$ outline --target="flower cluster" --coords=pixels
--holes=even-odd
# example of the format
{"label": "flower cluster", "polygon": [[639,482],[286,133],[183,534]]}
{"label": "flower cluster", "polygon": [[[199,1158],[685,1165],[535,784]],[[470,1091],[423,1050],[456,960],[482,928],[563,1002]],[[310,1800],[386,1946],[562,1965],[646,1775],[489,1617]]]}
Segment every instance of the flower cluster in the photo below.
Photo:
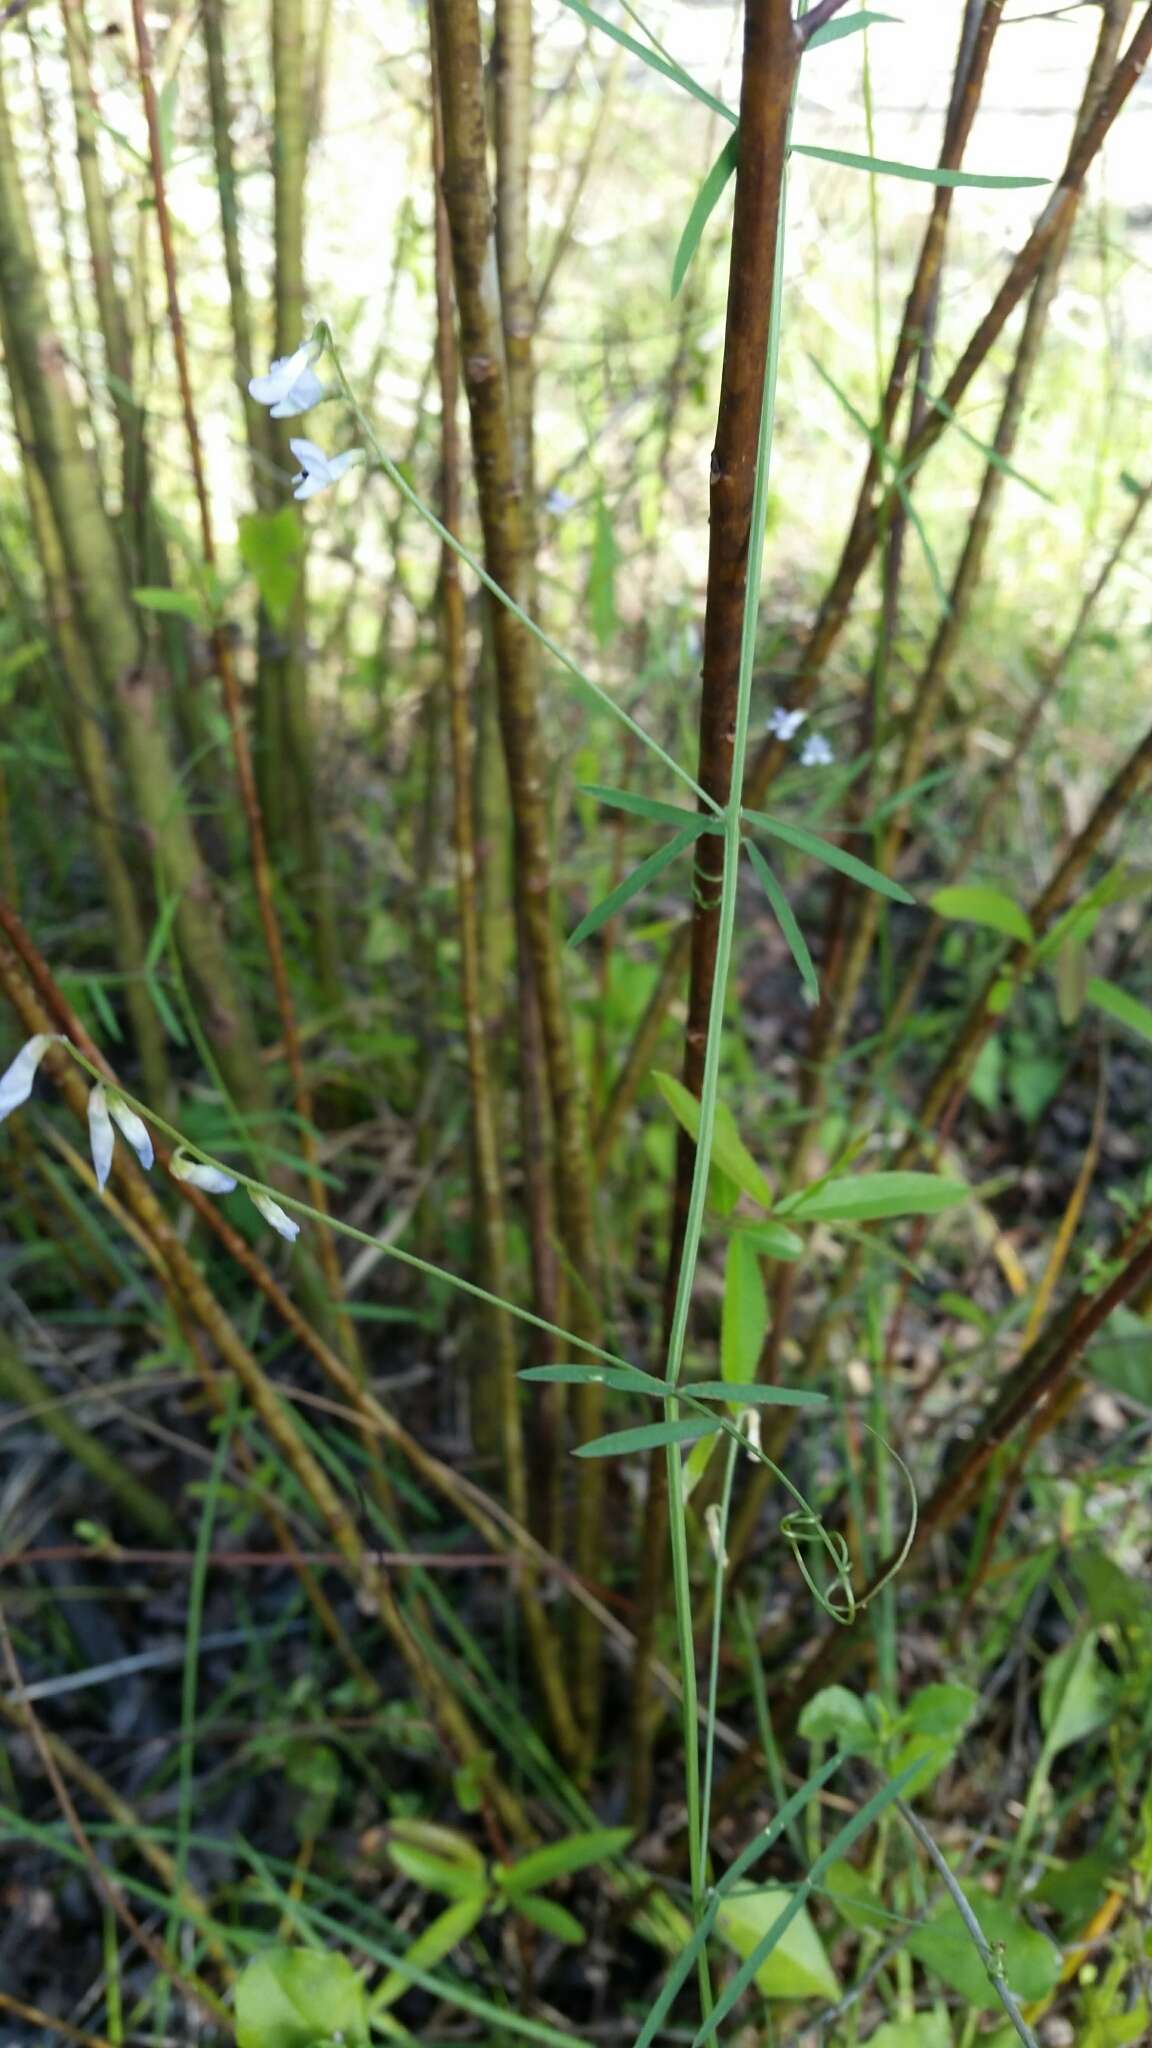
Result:
{"label": "flower cluster", "polygon": [[[87,1108],[91,1157],[98,1188],[104,1190],[112,1168],[117,1129],[132,1148],[145,1171],[151,1168],[155,1154],[148,1130],[138,1113],[104,1082],[97,1082],[90,1091]],[[0,1122],[29,1100],[41,1060],[51,1045],[69,1043],[62,1034],[36,1034],[23,1045],[0,1078]],[[192,1159],[179,1147],[169,1162],[173,1178],[204,1191],[221,1194],[233,1191],[237,1180],[214,1165]],[[250,1187],[250,1200],[273,1229],[291,1243],[298,1236],[300,1227],[268,1193]]]}
{"label": "flower cluster", "polygon": [[[337,388],[323,385],[313,366],[323,352],[323,342],[315,337],[301,344],[292,355],[274,360],[267,375],[251,378],[248,387],[250,396],[259,403],[268,406],[273,419],[299,416],[327,398],[339,395]],[[295,499],[305,501],[337,481],[351,467],[364,460],[364,451],[358,447],[330,457],[311,440],[291,439],[289,446],[302,467],[293,478]]]}
{"label": "flower cluster", "polygon": [[[778,705],[770,712],[765,727],[769,734],[783,743],[790,743],[807,719],[807,713],[799,709],[790,710]],[[800,764],[804,767],[827,767],[834,763],[835,756],[829,743],[822,735],[811,733],[806,736],[800,751]]]}

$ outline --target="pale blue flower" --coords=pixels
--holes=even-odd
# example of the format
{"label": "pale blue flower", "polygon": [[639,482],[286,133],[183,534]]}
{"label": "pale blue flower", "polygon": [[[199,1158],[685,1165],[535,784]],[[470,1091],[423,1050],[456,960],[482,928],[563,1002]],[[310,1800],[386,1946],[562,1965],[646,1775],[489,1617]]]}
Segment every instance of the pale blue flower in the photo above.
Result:
{"label": "pale blue flower", "polygon": [[303,439],[292,439],[289,444],[293,454],[301,464],[301,469],[292,480],[297,487],[293,494],[296,500],[305,501],[337,481],[350,468],[364,459],[364,450],[355,447],[331,458],[313,442]]}
{"label": "pale blue flower", "polygon": [[331,394],[315,373],[312,366],[322,352],[322,345],[313,339],[303,343],[292,355],[274,360],[267,375],[251,378],[248,386],[249,394],[258,402],[270,407],[272,418],[284,418],[300,415]]}
{"label": "pale blue flower", "polygon": [[800,754],[801,765],[805,767],[826,767],[834,764],[835,756],[830,744],[821,734],[810,734],[805,741]]}
{"label": "pale blue flower", "polygon": [[766,729],[770,735],[785,743],[793,738],[808,716],[804,710],[789,710],[783,707],[777,706],[771,711],[767,720]]}

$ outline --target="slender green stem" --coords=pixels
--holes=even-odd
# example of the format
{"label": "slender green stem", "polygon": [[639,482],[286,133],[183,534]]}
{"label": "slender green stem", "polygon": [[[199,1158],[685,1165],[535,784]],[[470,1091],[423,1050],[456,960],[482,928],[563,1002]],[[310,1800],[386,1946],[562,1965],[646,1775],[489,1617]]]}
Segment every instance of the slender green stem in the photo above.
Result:
{"label": "slender green stem", "polygon": [[[718,931],[694,1167],[666,1360],[666,1380],[674,1390],[679,1380],[702,1235],[718,1093],[725,1003],[734,936],[741,846],[741,800],[748,747],[752,676],[765,534],[779,348],[782,266],[787,187],[786,176],[781,189],[781,229],[777,241],[767,364],[758,443],[729,800],[723,812],[723,865]],[[682,1464],[677,1446],[667,1449],[670,1536],[678,1652],[683,1676],[682,1715],[693,1917],[698,1921],[704,1909],[705,1865],[702,1843],[703,1816],[697,1723],[698,1702]],[[698,1957],[701,1997],[706,2018],[713,2002],[705,1947]],[[674,1418],[678,1404],[670,1397],[665,1412]]]}
{"label": "slender green stem", "polygon": [[706,1712],[700,1855],[701,1864],[707,1871],[715,1743],[715,1731],[723,1615],[723,1596],[727,1562],[726,1545],[737,1456],[740,1445],[738,1434],[729,1437],[721,1495],[717,1508],[708,1511],[713,1518],[711,1530],[716,1560]]}

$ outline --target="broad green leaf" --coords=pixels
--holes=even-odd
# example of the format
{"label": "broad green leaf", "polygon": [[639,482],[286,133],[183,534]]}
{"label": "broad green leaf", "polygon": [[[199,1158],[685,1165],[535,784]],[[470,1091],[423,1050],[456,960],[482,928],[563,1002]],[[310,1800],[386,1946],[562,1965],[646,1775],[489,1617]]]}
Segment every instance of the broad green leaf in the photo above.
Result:
{"label": "broad green leaf", "polygon": [[350,1963],[340,1954],[276,1946],[260,1953],[243,1969],[235,1988],[236,2040],[239,2048],[313,2048],[317,2040],[340,2033],[347,2048],[367,2048],[369,2036],[367,2000],[362,1982]]}
{"label": "broad green leaf", "polygon": [[[952,2048],[953,2034],[947,2011],[940,2005],[928,2011],[919,2011],[914,2018],[883,2022],[869,2037],[868,2048]],[[1014,2045],[1019,2039],[1014,2030],[1009,2030]],[[991,2044],[981,2038],[982,2048],[991,2048]],[[872,1921],[872,1932],[877,1930],[877,1921]]]}
{"label": "broad green leaf", "polygon": [[1051,180],[1041,177],[976,173],[915,165],[832,148],[793,143],[793,153],[878,175],[890,176],[938,186],[1003,190],[1033,188],[1048,185]]}
{"label": "broad green leaf", "polygon": [[1094,1379],[1146,1407],[1152,1408],[1152,1326],[1131,1310],[1119,1307],[1109,1317],[1103,1329],[1086,1351],[1086,1362]]}
{"label": "broad green leaf", "polygon": [[299,580],[304,544],[303,526],[291,506],[283,506],[274,513],[253,513],[245,515],[239,521],[238,546],[242,562],[256,582],[261,600],[274,626],[282,627],[288,619]]}
{"label": "broad green leaf", "polygon": [[934,1215],[956,1206],[969,1198],[971,1191],[966,1183],[934,1174],[892,1171],[827,1180],[809,1192],[801,1191],[780,1205],[780,1213],[801,1221],[844,1221],[859,1222],[916,1215]]}
{"label": "broad green leaf", "polygon": [[845,1859],[834,1863],[828,1870],[823,1887],[824,1895],[849,1925],[861,1932],[871,1934],[886,1932],[891,1926],[891,1915],[875,1888],[862,1871]]}
{"label": "broad green leaf", "polygon": [[[1042,1999],[1057,1981],[1061,1955],[1049,1939],[1021,1921],[1002,1898],[963,1887],[983,1935],[995,1953],[1002,1942],[1005,1981],[1018,1998],[1026,2002]],[[909,1953],[972,2006],[983,2011],[1000,2003],[983,1961],[954,1904],[949,1900],[938,1908],[928,1922],[909,1931],[906,1943]]]}
{"label": "broad green leaf", "polygon": [[795,825],[788,824],[757,811],[746,811],[742,814],[746,820],[771,836],[850,877],[863,885],[897,902],[914,905],[916,899],[902,886],[836,845]]}
{"label": "broad green leaf", "polygon": [[[579,794],[593,798],[605,805],[634,815],[683,829],[692,821],[696,814],[686,807],[650,798],[631,791],[594,784],[580,783]],[[723,830],[721,817],[700,816],[700,829],[712,832]]]}
{"label": "broad green leaf", "polygon": [[804,53],[845,38],[874,25],[885,23],[898,23],[902,18],[870,10],[862,10],[858,13],[839,16],[824,24],[807,40]]}
{"label": "broad green leaf", "polygon": [[515,1895],[512,1902],[516,1912],[554,1938],[571,1945],[580,1945],[586,1940],[585,1933],[579,1921],[566,1909],[554,1901],[533,1894]]}
{"label": "broad green leaf", "polygon": [[1152,1042],[1152,1009],[1133,997],[1113,983],[1099,977],[1092,977],[1087,983],[1086,1000],[1111,1018],[1146,1040]]}
{"label": "broad green leaf", "polygon": [[[772,1187],[737,1133],[731,1114],[726,1105],[717,1103],[710,1164],[721,1171],[755,1202],[764,1207],[770,1207],[773,1200]],[[653,1078],[665,1102],[683,1128],[694,1141],[698,1139],[700,1106],[696,1097],[672,1076],[659,1070],[653,1070]]]}
{"label": "broad green leaf", "polygon": [[610,1433],[576,1447],[574,1455],[584,1458],[629,1455],[675,1444],[693,1442],[718,1430],[721,1424],[696,1417],[680,1417]]}
{"label": "broad green leaf", "polygon": [[584,917],[570,936],[568,943],[574,947],[598,929],[646,887],[694,843],[704,829],[705,821],[693,821],[667,844],[642,862]]}
{"label": "broad green leaf", "polygon": [[611,517],[601,492],[597,492],[593,537],[589,566],[588,593],[588,612],[594,635],[602,648],[614,637],[618,624],[615,595],[615,578],[619,552],[615,539]]}
{"label": "broad green leaf", "polygon": [[132,590],[133,601],[142,608],[156,613],[180,616],[193,623],[204,624],[207,619],[206,609],[201,599],[194,593],[178,591],[164,587],[143,587]]}
{"label": "broad green leaf", "polygon": [[966,1684],[942,1682],[925,1686],[912,1696],[900,1717],[900,1724],[910,1730],[947,1739],[958,1739],[971,1721],[979,1704],[979,1694]]}
{"label": "broad green leaf", "polygon": [[1004,1047],[1000,1036],[988,1038],[981,1048],[969,1077],[968,1088],[974,1100],[987,1111],[992,1112],[998,1104],[1002,1086],[1005,1060]]}
{"label": "broad green leaf", "polygon": [[820,988],[806,940],[782,888],[759,848],[750,840],[745,840],[745,845],[753,865],[761,881],[801,977],[802,983],[813,1001],[818,1001]]}
{"label": "broad green leaf", "polygon": [[1079,1742],[1111,1719],[1115,1704],[1115,1680],[1097,1656],[1098,1632],[1092,1629],[1048,1660],[1040,1684],[1040,1719],[1045,1739],[1045,1750],[1050,1757]]}
{"label": "broad green leaf", "polygon": [[763,1256],[780,1261],[794,1261],[802,1256],[805,1248],[804,1240],[795,1232],[790,1230],[783,1224],[771,1221],[742,1224],[740,1233],[758,1249]]}
{"label": "broad green leaf", "polygon": [[771,1406],[822,1407],[827,1405],[828,1396],[816,1390],[786,1388],[758,1381],[745,1383],[723,1380],[683,1382],[680,1392],[699,1400],[723,1400],[738,1406]]}
{"label": "broad green leaf", "polygon": [[807,1742],[832,1743],[844,1754],[861,1753],[876,1749],[882,1739],[864,1699],[843,1685],[832,1685],[818,1691],[803,1709],[798,1724],[798,1732]]}
{"label": "broad green leaf", "polygon": [[574,1833],[556,1842],[528,1853],[512,1864],[498,1867],[494,1873],[496,1881],[504,1890],[514,1894],[539,1889],[566,1875],[610,1860],[621,1855],[633,1837],[633,1830],[627,1826]]}
{"label": "broad green leaf", "polygon": [[1008,1066],[1008,1088],[1015,1108],[1024,1122],[1033,1123],[1057,1093],[1064,1075],[1064,1062],[1044,1054],[1013,1054]]}
{"label": "broad green leaf", "polygon": [[671,284],[671,295],[674,299],[679,293],[705,227],[736,168],[738,152],[738,132],[730,136],[702,183],[685,224],[674,259]]}
{"label": "broad green leaf", "polygon": [[[488,1892],[482,1890],[472,1896],[456,1901],[426,1927],[405,1952],[405,1961],[414,1970],[425,1972],[431,1969],[467,1938],[490,1903]],[[412,1987],[410,1977],[398,1970],[392,1970],[373,1994],[371,2002],[373,2015],[394,2003]]]}
{"label": "broad green leaf", "polygon": [[976,924],[1015,939],[1030,942],[1035,935],[1025,913],[1010,897],[995,888],[973,885],[947,887],[935,893],[928,901],[928,907],[937,915],[945,919]]}
{"label": "broad green leaf", "polygon": [[759,1253],[741,1232],[730,1236],[726,1259],[721,1321],[721,1365],[724,1381],[747,1382],[754,1380],[768,1325],[768,1306]]}
{"label": "broad green leaf", "polygon": [[[839,1995],[839,1983],[807,1908],[802,1906],[755,1972],[754,1981],[762,1995],[770,1999],[809,1999],[835,2000]],[[718,1912],[717,1929],[724,1941],[742,1958],[748,1959],[788,1905],[792,1895],[781,1887],[739,1892],[724,1899]]]}

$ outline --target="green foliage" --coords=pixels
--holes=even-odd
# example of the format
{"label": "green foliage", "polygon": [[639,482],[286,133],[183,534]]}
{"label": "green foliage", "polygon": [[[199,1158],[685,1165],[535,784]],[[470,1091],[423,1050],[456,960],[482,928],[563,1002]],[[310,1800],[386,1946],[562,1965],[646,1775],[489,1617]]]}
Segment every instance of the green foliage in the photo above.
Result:
{"label": "green foliage", "polygon": [[299,581],[303,558],[304,538],[300,520],[291,506],[287,505],[272,513],[247,513],[239,521],[238,546],[241,560],[256,582],[261,600],[274,626],[283,627],[289,618]]}
{"label": "green foliage", "polygon": [[339,1954],[279,1946],[263,1951],[247,1965],[236,1984],[235,1999],[237,2048],[329,2048],[336,2039],[346,2048],[368,2048],[369,2034],[368,2006],[363,1984],[353,1967]]}

